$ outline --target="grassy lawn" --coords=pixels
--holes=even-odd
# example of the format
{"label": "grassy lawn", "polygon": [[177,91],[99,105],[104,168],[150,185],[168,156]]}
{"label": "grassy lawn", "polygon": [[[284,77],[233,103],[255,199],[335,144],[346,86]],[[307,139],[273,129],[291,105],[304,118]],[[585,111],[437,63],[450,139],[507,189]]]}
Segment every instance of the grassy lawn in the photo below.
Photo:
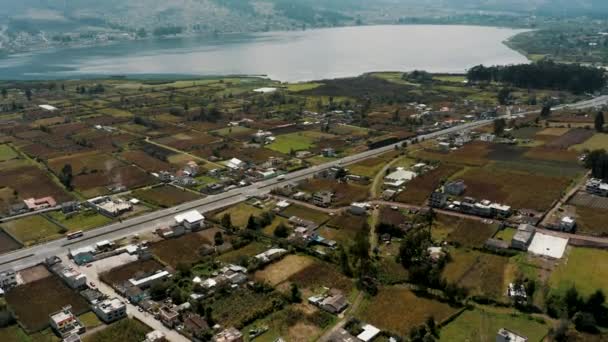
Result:
{"label": "grassy lawn", "polygon": [[582,296],[586,297],[593,293],[596,289],[604,289],[608,288],[608,251],[596,249],[575,247],[568,247],[567,253],[561,260],[560,264],[551,275],[550,281],[551,287],[560,291],[565,291],[574,284]]}
{"label": "grassy lawn", "polygon": [[424,323],[428,317],[432,316],[438,322],[440,322],[457,312],[457,309],[438,301],[427,298],[419,297],[412,292],[406,289],[397,287],[388,287],[380,289],[377,296],[365,301],[356,314],[356,317],[381,329],[397,333],[402,336],[407,335],[411,329]]}
{"label": "grassy lawn", "polygon": [[289,218],[289,217],[296,216],[303,219],[312,221],[318,224],[321,224],[329,220],[329,216],[323,212],[317,210],[311,209],[307,207],[295,205],[291,205],[280,213]]}
{"label": "grassy lawn", "polygon": [[606,225],[606,217],[608,217],[608,210],[583,206],[576,206],[576,219],[577,225],[576,229],[578,233],[593,235],[603,236],[608,234],[608,225]]}
{"label": "grassy lawn", "polygon": [[59,238],[64,235],[59,232],[62,228],[39,215],[35,215],[7,222],[1,225],[4,229],[22,243],[27,246]]}
{"label": "grassy lawn", "polygon": [[541,341],[548,332],[549,328],[546,324],[540,323],[528,316],[521,314],[496,313],[479,309],[465,311],[455,320],[441,329],[440,336],[440,341],[468,341],[491,342],[496,341],[496,334],[500,328],[506,328],[528,338],[529,341],[534,342]]}
{"label": "grassy lawn", "polygon": [[269,247],[259,242],[252,242],[247,245],[238,249],[227,252],[216,258],[224,263],[233,264],[238,264],[241,259],[247,259],[263,252],[269,249]]}
{"label": "grassy lawn", "polygon": [[257,319],[265,316],[273,311],[276,303],[282,301],[276,292],[266,293],[255,292],[244,288],[240,288],[227,295],[222,297],[214,301],[211,306],[213,310],[214,318],[219,324],[226,327],[233,326],[240,328],[251,323]]}
{"label": "grassy lawn", "polygon": [[13,159],[18,157],[18,155],[9,145],[3,144],[4,145],[0,145],[0,162],[1,162]]}
{"label": "grassy lawn", "polygon": [[106,342],[129,341],[141,341],[145,339],[145,335],[152,330],[148,326],[139,321],[134,319],[126,318],[110,325],[106,328],[100,331],[85,337],[83,341],[86,342]]}
{"label": "grassy lawn", "polygon": [[221,136],[231,136],[235,135],[240,136],[248,134],[252,134],[256,131],[252,129],[247,127],[240,126],[236,126],[234,127],[228,127],[213,131],[210,133],[215,133]]}
{"label": "grassy lawn", "polygon": [[187,202],[193,201],[202,197],[190,191],[183,190],[169,185],[161,186],[143,190],[138,190],[132,193],[134,197],[158,207],[166,208],[178,205]]}
{"label": "grassy lawn", "polygon": [[516,234],[517,230],[513,228],[504,228],[506,229],[499,230],[495,236],[496,239],[499,239],[510,243],[510,242],[515,234]]}
{"label": "grassy lawn", "polygon": [[570,148],[580,152],[584,150],[589,150],[604,149],[608,148],[608,134],[597,133],[581,144],[575,145]]}
{"label": "grassy lawn", "polygon": [[466,76],[462,75],[434,75],[433,78],[435,80],[446,82],[462,83],[466,81],[468,81],[467,80]]}
{"label": "grassy lawn", "polygon": [[334,137],[331,135],[315,131],[305,131],[299,132],[285,134],[276,136],[276,141],[266,147],[270,149],[281,153],[288,154],[292,151],[296,151],[307,150],[315,146],[315,142],[324,137]]}
{"label": "grassy lawn", "polygon": [[195,233],[190,233],[174,239],[167,239],[153,244],[151,247],[153,254],[161,260],[175,268],[181,263],[192,264],[200,260],[201,258],[199,251],[204,244],[213,245],[213,243],[204,238],[201,234]]}
{"label": "grassy lawn", "polygon": [[84,326],[85,326],[87,330],[92,329],[99,326],[103,324],[94,312],[88,312],[84,314],[79,316],[79,318]]}
{"label": "grassy lawn", "polygon": [[232,225],[235,227],[246,228],[249,218],[252,214],[255,217],[261,215],[263,211],[258,208],[245,203],[239,203],[215,215],[215,219],[218,221],[226,214],[230,214],[231,218]]}
{"label": "grassy lawn", "polygon": [[54,333],[50,328],[44,330],[31,335],[27,335],[25,331],[17,325],[12,325],[4,328],[0,328],[0,341],[7,342],[58,342],[61,340]]}
{"label": "grassy lawn", "polygon": [[85,210],[78,213],[74,215],[65,215],[59,211],[52,212],[48,214],[50,217],[60,223],[71,231],[86,230],[106,225],[112,222],[111,219],[92,210]]}
{"label": "grassy lawn", "polygon": [[288,91],[294,92],[298,92],[308,90],[314,89],[322,85],[322,83],[309,82],[307,83],[292,83],[287,86]]}
{"label": "grassy lawn", "polygon": [[260,271],[256,272],[255,277],[257,280],[266,282],[272,285],[278,285],[305,268],[315,263],[315,259],[305,256],[293,255],[289,255],[279,261],[272,264]]}

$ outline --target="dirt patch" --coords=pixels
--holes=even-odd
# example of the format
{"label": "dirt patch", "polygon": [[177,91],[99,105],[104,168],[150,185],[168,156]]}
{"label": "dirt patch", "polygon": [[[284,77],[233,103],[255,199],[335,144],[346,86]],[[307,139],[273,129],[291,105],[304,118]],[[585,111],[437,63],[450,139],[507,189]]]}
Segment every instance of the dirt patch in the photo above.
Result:
{"label": "dirt patch", "polygon": [[141,260],[117,267],[99,275],[101,280],[110,285],[121,284],[128,280],[128,279],[154,272],[163,269],[163,265],[155,260],[151,259],[149,260]]}
{"label": "dirt patch", "polygon": [[281,260],[268,266],[264,269],[255,273],[255,278],[268,283],[274,286],[285,281],[295,274],[305,269],[309,266],[315,263],[315,260],[309,257],[294,255],[289,255]]}
{"label": "dirt patch", "polygon": [[19,272],[19,273],[25,285],[51,276],[51,274],[42,264],[37,266],[31,267],[23,270]]}
{"label": "dirt patch", "polygon": [[571,146],[583,143],[583,142],[592,137],[595,131],[584,129],[572,129],[558,138],[550,142],[545,146],[563,149],[567,149]]}
{"label": "dirt patch", "polygon": [[213,242],[205,238],[198,233],[192,233],[173,239],[169,239],[161,241],[152,245],[151,250],[158,258],[172,267],[176,268],[178,264],[182,263],[191,265],[199,261],[201,257],[200,249],[205,245],[213,245]]}
{"label": "dirt patch", "polygon": [[437,168],[418,177],[406,184],[406,190],[402,192],[397,196],[396,200],[400,202],[413,204],[416,205],[424,205],[431,194],[440,184],[442,179],[447,178],[461,169],[461,167],[448,164],[443,164]]}
{"label": "dirt patch", "polygon": [[300,322],[293,326],[288,329],[289,341],[301,342],[310,341],[311,336],[316,336],[321,332],[320,328],[314,325],[307,323]]}

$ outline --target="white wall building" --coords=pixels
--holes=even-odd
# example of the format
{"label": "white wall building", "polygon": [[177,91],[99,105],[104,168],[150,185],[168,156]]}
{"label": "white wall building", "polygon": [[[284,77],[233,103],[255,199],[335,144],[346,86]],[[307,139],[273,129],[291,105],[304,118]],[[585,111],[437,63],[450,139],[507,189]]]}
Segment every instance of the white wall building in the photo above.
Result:
{"label": "white wall building", "polygon": [[94,307],[93,305],[93,310],[98,317],[104,322],[109,323],[119,320],[126,317],[126,304],[116,297],[111,299],[107,299],[98,303]]}

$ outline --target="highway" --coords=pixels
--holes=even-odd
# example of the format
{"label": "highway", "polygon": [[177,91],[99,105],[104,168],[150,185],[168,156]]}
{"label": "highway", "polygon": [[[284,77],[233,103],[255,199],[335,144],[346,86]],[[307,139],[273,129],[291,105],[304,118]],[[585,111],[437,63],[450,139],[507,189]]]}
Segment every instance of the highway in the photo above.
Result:
{"label": "highway", "polygon": [[[195,209],[203,213],[238,203],[245,200],[251,196],[258,196],[268,194],[272,188],[305,179],[320,171],[337,166],[345,166],[393,150],[404,142],[400,142],[376,149],[370,150],[351,156],[284,175],[281,179],[273,179],[256,183],[251,185],[183,204],[170,208],[157,211],[85,232],[84,237],[69,242],[65,238],[11,252],[0,256],[0,270],[11,269],[19,270],[30,267],[39,263],[49,256],[60,256],[68,253],[70,249],[75,249],[93,244],[103,240],[113,240],[123,238],[134,234],[157,229],[173,222],[173,217],[180,213]],[[419,141],[431,139],[453,133],[466,131],[493,123],[493,119],[471,122],[416,137]],[[578,109],[600,106],[608,103],[608,96],[602,96],[570,105],[559,106],[552,109],[557,110],[569,108]],[[525,115],[536,113],[539,111],[519,113]],[[407,143],[412,143],[410,138]]]}

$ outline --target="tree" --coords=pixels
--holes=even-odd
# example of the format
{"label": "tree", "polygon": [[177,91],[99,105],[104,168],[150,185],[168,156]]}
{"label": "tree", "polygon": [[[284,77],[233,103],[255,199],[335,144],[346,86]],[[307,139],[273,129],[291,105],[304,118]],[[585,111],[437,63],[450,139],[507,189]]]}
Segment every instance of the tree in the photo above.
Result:
{"label": "tree", "polygon": [[398,122],[400,119],[400,110],[398,109],[396,109],[393,115],[393,119],[391,119],[395,122]]}
{"label": "tree", "polygon": [[493,123],[494,123],[494,134],[498,136],[500,136],[503,134],[506,127],[506,123],[505,119],[501,118],[499,119],[495,119]]}
{"label": "tree", "polygon": [[274,236],[280,238],[286,238],[289,236],[289,232],[287,227],[282,223],[280,224],[279,224],[273,233]]}
{"label": "tree", "polygon": [[498,93],[497,95],[498,101],[500,105],[508,105],[510,102],[511,93],[511,89],[507,88],[501,88]]}
{"label": "tree", "polygon": [[32,96],[32,92],[30,88],[27,88],[25,91],[25,95],[29,102],[30,100],[31,102]]}
{"label": "tree", "polygon": [[599,179],[608,180],[608,153],[603,149],[598,150],[594,150],[589,153],[588,154],[585,159],[585,167],[591,170],[592,176]]}
{"label": "tree", "polygon": [[430,334],[436,337],[438,336],[438,333],[435,321],[433,316],[429,316],[426,321],[426,326]]}
{"label": "tree", "polygon": [[60,173],[59,178],[61,182],[67,189],[71,191],[73,189],[72,184],[73,175],[72,172],[72,168],[71,164],[65,164]]}
{"label": "tree", "polygon": [[6,88],[4,88],[1,90],[2,96],[3,98],[7,98],[8,94],[8,92]]}
{"label": "tree", "polygon": [[598,329],[596,325],[597,323],[593,315],[589,313],[585,312],[579,312],[574,315],[573,319],[573,323],[574,323],[577,330],[580,331],[592,333],[597,333]]}
{"label": "tree", "polygon": [[228,213],[227,213],[223,215],[221,219],[221,225],[226,228],[229,229],[233,228],[232,227],[231,215]]}
{"label": "tree", "polygon": [[188,263],[180,262],[176,265],[176,268],[180,275],[187,277],[190,275],[191,271],[191,267]]}
{"label": "tree", "polygon": [[218,231],[218,232],[215,233],[214,238],[214,242],[216,246],[219,246],[224,244],[224,239],[222,233]]}
{"label": "tree", "polygon": [[605,311],[604,307],[605,299],[606,301],[605,295],[601,289],[598,289],[588,298],[585,304],[585,311],[586,311],[592,314],[597,318],[601,317]]}
{"label": "tree", "polygon": [[258,225],[257,221],[252,214],[251,216],[250,214],[247,225],[247,229],[253,230],[257,230],[259,226]]}
{"label": "tree", "polygon": [[353,273],[348,256],[344,248],[340,245],[339,247],[339,251],[340,265],[343,273],[348,277],[352,277]]}
{"label": "tree", "polygon": [[299,303],[302,301],[301,294],[301,293],[297,285],[298,284],[293,283],[291,284],[290,297],[290,301],[293,303]]}
{"label": "tree", "polygon": [[576,312],[578,312],[581,307],[582,301],[576,287],[573,286],[568,289],[564,295],[564,301],[565,307],[569,317],[573,317]]}
{"label": "tree", "polygon": [[209,326],[213,326],[215,322],[214,319],[213,315],[213,311],[212,307],[207,307],[205,310],[205,319],[209,325]]}
{"label": "tree", "polygon": [[604,114],[604,113],[600,111],[601,112],[596,113],[594,122],[595,128],[597,132],[603,132],[604,128],[603,128],[605,123]]}
{"label": "tree", "polygon": [[539,115],[543,118],[548,118],[551,114],[551,106],[547,104],[544,104]]}

